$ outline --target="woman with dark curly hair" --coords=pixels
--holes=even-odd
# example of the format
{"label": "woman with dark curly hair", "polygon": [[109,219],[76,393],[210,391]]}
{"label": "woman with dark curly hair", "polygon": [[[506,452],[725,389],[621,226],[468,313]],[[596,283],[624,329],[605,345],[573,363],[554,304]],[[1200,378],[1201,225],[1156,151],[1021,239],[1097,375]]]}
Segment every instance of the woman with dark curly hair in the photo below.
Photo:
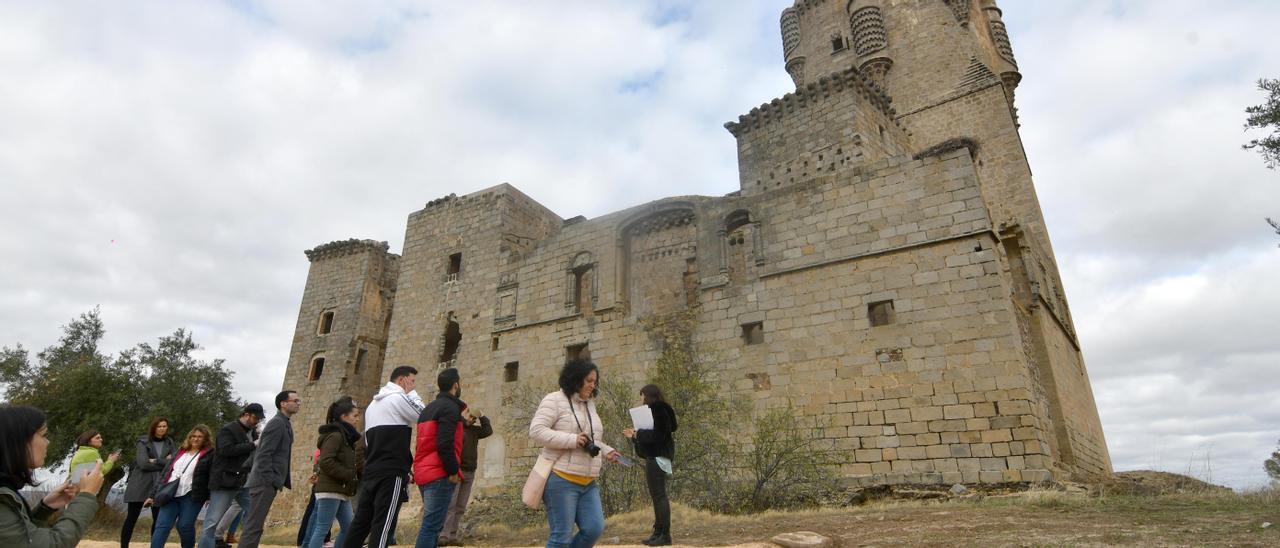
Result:
{"label": "woman with dark curly hair", "polygon": [[[534,442],[543,446],[540,457],[552,461],[551,474],[548,478],[543,494],[550,530],[547,548],[592,546],[603,533],[604,519],[598,483],[603,458],[618,462],[619,452],[604,443],[603,438],[605,430],[594,402],[600,377],[598,367],[590,361],[575,360],[567,363],[561,371],[559,379],[560,390],[546,395],[541,401],[530,425],[530,436]],[[579,532],[573,534],[575,523]]]}

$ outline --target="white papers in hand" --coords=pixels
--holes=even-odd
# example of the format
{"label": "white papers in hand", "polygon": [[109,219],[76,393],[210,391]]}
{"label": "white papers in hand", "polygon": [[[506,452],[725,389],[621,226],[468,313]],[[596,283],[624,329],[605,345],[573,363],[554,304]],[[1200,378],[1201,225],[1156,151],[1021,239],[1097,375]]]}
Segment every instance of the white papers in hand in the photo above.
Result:
{"label": "white papers in hand", "polygon": [[634,430],[650,430],[654,429],[654,420],[651,408],[647,406],[640,406],[629,410],[633,423]]}

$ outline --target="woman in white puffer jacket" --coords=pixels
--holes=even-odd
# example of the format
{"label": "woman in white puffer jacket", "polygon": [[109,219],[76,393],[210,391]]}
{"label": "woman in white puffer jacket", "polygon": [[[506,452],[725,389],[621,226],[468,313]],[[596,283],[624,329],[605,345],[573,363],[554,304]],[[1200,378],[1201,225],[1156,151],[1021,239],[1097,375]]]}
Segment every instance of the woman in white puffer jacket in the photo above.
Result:
{"label": "woman in white puffer jacket", "polygon": [[[599,370],[595,364],[585,360],[575,360],[566,364],[560,374],[559,383],[561,390],[545,395],[531,421],[530,436],[534,442],[543,446],[541,455],[554,463],[543,496],[550,528],[548,548],[592,546],[603,533],[604,519],[597,479],[602,467],[602,457],[617,462],[620,453],[603,442],[604,429],[593,398],[598,394]],[[575,523],[578,528],[577,535],[573,531]]]}

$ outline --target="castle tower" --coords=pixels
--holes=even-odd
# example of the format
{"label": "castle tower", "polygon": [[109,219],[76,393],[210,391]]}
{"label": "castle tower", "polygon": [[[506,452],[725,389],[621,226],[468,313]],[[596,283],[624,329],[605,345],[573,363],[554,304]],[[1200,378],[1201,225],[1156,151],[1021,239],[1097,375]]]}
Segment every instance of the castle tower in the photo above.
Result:
{"label": "castle tower", "polygon": [[[310,494],[307,484],[317,440],[317,429],[323,422],[328,405],[340,395],[351,395],[362,410],[383,383],[382,367],[399,269],[399,256],[388,252],[388,243],[353,239],[324,244],[306,252],[310,267],[297,322],[283,388],[297,391],[302,402],[300,413],[291,419],[295,435],[292,456],[292,490],[288,496],[279,498],[272,509],[275,516],[299,516]],[[261,402],[268,410],[274,402]]]}
{"label": "castle tower", "polygon": [[[788,115],[813,117],[802,132],[771,142],[788,144],[784,147],[763,147],[773,137],[743,134],[744,123],[757,117],[756,111],[728,127],[738,138],[743,194],[771,172],[791,171],[819,153],[813,147],[826,145],[822,135],[860,135],[866,159],[900,149],[917,158],[964,145],[971,153],[980,191],[1005,256],[1014,309],[1046,429],[1052,433],[1047,440],[1057,469],[1071,473],[1109,474],[1110,462],[1071,315],[1019,132],[1013,94],[1021,78],[1001,10],[994,0],[799,0],[783,11],[780,22],[785,66],[798,90],[757,110],[781,110],[768,108],[819,91],[824,111]],[[871,131],[856,125],[865,117],[848,115],[855,106],[831,104],[831,83],[872,81],[868,97],[881,92],[888,107],[880,110],[891,119],[884,151],[865,151]]]}

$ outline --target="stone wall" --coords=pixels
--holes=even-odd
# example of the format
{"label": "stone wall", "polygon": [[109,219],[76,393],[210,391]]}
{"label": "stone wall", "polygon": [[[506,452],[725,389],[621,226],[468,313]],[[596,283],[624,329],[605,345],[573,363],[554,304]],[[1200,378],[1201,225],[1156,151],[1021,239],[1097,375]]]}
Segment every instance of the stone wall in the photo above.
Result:
{"label": "stone wall", "polygon": [[[749,196],[675,198],[570,225],[531,245],[523,256],[506,255],[492,275],[458,281],[470,284],[451,293],[436,261],[415,261],[415,253],[479,249],[486,236],[496,238],[500,209],[492,206],[492,189],[452,201],[471,220],[463,246],[406,247],[397,317],[422,318],[447,307],[462,321],[465,342],[453,363],[463,372],[466,400],[487,412],[499,426],[523,419],[528,410],[509,407],[519,386],[550,389],[569,347],[585,344],[605,374],[639,386],[659,352],[637,321],[642,316],[698,304],[701,315],[695,341],[725,370],[726,388],[749,396],[760,409],[795,402],[806,415],[830,422],[828,433],[850,457],[841,471],[860,482],[1045,480],[1051,472],[1047,424],[1033,412],[1032,379],[1009,298],[1012,288],[968,149],[962,148],[915,160],[900,155],[856,169]],[[533,451],[524,435],[508,436],[501,430],[481,447],[481,486],[520,476]],[[598,276],[593,307],[583,310],[573,298],[572,268],[576,263]],[[438,363],[433,343],[391,358],[387,365]],[[892,300],[894,324],[872,328],[868,322],[869,304]],[[448,307],[430,299],[413,299],[405,289],[410,279],[438,286],[424,295],[450,294]],[[760,321],[765,335],[761,344],[746,344],[741,325]],[[503,294],[514,295],[513,316],[497,316]],[[406,335],[396,320],[391,335],[398,340]],[[430,274],[412,271],[418,263],[437,270]],[[726,261],[740,245],[743,250],[739,262]],[[431,212],[432,219],[450,218],[446,211]],[[420,216],[420,225],[441,226]]]}
{"label": "stone wall", "polygon": [[[340,395],[352,395],[363,408],[381,385],[387,325],[391,317],[399,271],[399,256],[388,253],[387,243],[368,240],[347,240],[319,246],[306,252],[311,263],[296,326],[283,388],[297,391],[303,403],[299,413],[292,418],[295,435],[292,457],[293,494],[302,493],[300,503],[298,496],[283,497],[273,508],[273,516],[291,517],[299,515],[309,493],[307,479],[311,472],[319,427],[329,404]],[[321,326],[327,313],[333,313],[326,334]],[[314,368],[317,358],[324,358],[323,369]],[[274,401],[258,402],[270,411]]]}
{"label": "stone wall", "polygon": [[856,71],[851,70],[823,76],[791,93],[760,106],[725,127],[737,138],[740,186],[743,195],[756,194],[819,176],[848,171],[890,156],[904,154],[910,150],[909,138],[904,130],[893,118],[888,98]]}

